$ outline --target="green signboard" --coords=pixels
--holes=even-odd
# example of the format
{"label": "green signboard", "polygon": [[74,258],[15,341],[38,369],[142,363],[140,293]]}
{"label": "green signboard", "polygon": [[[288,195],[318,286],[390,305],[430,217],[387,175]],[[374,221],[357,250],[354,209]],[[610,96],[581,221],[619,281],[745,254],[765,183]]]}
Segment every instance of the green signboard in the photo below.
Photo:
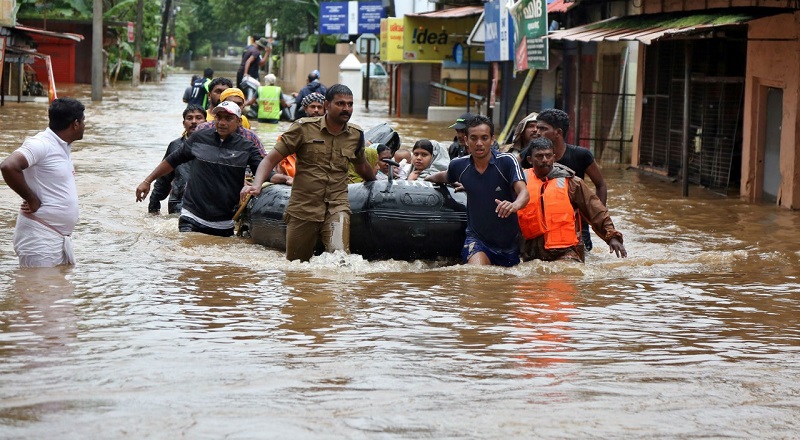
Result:
{"label": "green signboard", "polygon": [[548,40],[541,37],[546,36],[548,31],[547,0],[517,0],[509,9],[516,28],[516,67],[517,71],[531,68],[547,70],[549,66],[548,53]]}

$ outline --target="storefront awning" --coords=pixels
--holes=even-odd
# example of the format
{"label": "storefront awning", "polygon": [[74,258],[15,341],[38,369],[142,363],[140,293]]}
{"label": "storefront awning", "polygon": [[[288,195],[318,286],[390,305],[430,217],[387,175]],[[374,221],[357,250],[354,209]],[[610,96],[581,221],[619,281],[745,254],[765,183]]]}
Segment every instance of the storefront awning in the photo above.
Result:
{"label": "storefront awning", "polygon": [[616,17],[582,26],[551,32],[546,38],[553,40],[561,40],[585,42],[616,41],[638,41],[644,44],[650,44],[657,40],[701,33],[721,28],[743,26],[749,21],[763,16],[749,13],[704,12],[695,14],[659,14]]}
{"label": "storefront awning", "polygon": [[83,35],[71,33],[66,33],[49,31],[42,29],[19,25],[15,25],[13,29],[20,31],[25,33],[36,34],[53,38],[66,39],[71,40],[76,42],[80,42],[84,39]]}
{"label": "storefront awning", "polygon": [[431,18],[435,19],[450,18],[461,18],[481,15],[484,11],[484,6],[464,6],[462,7],[458,7],[436,11],[412,14],[404,14],[408,17]]}

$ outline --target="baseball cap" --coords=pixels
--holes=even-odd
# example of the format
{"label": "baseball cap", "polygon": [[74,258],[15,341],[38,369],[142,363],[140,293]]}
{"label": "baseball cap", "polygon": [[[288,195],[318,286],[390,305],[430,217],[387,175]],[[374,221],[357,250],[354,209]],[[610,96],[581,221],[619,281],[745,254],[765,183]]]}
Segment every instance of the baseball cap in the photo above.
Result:
{"label": "baseball cap", "polygon": [[449,127],[458,130],[464,130],[467,128],[467,124],[468,120],[472,118],[474,115],[470,113],[463,113],[457,120],[456,118],[456,122]]}
{"label": "baseball cap", "polygon": [[241,110],[238,105],[234,102],[230,101],[223,101],[212,110],[212,115],[215,115],[221,111],[225,111],[238,117],[241,118]]}
{"label": "baseball cap", "polygon": [[269,47],[269,41],[267,38],[263,37],[259,39],[256,42],[257,45],[263,48],[265,48]]}

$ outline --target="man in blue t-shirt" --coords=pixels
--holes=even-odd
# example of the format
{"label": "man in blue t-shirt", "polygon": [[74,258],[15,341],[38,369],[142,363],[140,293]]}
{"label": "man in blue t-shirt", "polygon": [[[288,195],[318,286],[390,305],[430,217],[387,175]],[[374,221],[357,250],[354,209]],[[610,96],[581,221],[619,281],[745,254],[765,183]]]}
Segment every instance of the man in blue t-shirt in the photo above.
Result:
{"label": "man in blue t-shirt", "polygon": [[465,264],[513,266],[519,263],[519,254],[520,232],[516,212],[528,204],[529,198],[523,174],[518,162],[511,154],[500,153],[491,148],[495,141],[494,128],[493,123],[486,116],[476,115],[467,122],[467,144],[471,155],[451,160],[448,170],[429,176],[426,180],[439,183],[459,183],[467,194],[467,222],[466,239],[461,253]]}

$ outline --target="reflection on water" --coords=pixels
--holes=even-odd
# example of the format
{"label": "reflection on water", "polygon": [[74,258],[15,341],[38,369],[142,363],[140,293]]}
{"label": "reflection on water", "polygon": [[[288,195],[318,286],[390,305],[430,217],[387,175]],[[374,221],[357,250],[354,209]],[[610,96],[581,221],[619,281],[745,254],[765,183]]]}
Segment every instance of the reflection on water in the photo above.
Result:
{"label": "reflection on water", "polygon": [[[605,168],[611,215],[624,236],[629,259],[615,259],[598,239],[585,264],[528,262],[513,268],[471,268],[431,262],[366,261],[356,255],[322,255],[306,263],[286,262],[282,254],[240,239],[178,233],[176,216],[147,216],[146,205],[134,203],[133,189],[161,158],[168,142],[180,135],[181,94],[189,76],[173,74],[165,84],[107,90],[103,103],[90,103],[88,87],[77,86],[72,93],[87,104],[87,138],[73,146],[82,218],[74,236],[79,265],[70,269],[18,270],[10,239],[19,200],[6,186],[0,186],[0,263],[0,437],[5,438],[553,438],[702,437],[793,438],[798,431],[800,344],[799,215],[770,205],[749,205],[693,187],[685,200],[676,185],[627,170]],[[46,105],[9,103],[0,109],[0,155],[5,156],[46,125]],[[389,117],[374,100],[369,113],[356,110],[353,121],[366,129],[387,119],[399,132],[406,147],[419,138],[451,139],[449,124]],[[287,123],[253,125],[269,147]]]}

